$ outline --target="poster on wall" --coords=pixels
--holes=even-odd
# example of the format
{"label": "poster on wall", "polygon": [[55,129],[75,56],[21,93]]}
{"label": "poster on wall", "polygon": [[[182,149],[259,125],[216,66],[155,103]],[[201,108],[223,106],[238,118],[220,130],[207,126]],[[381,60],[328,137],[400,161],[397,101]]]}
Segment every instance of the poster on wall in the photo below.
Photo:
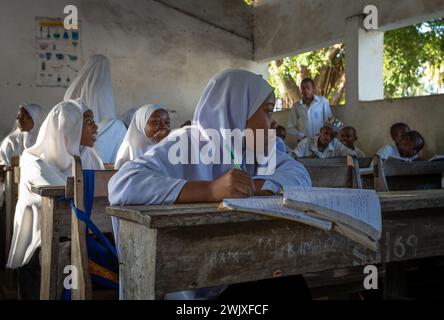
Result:
{"label": "poster on wall", "polygon": [[62,19],[36,17],[36,22],[37,68],[37,86],[54,87],[68,87],[75,78],[81,67],[81,59],[80,40],[81,42],[80,30],[65,30]]}

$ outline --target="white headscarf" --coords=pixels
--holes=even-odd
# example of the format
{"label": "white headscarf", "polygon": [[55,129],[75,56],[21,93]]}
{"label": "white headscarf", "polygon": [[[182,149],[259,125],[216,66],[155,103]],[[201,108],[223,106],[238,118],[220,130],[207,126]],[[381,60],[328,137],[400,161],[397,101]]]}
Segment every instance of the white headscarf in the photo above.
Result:
{"label": "white headscarf", "polygon": [[29,114],[33,120],[34,125],[32,129],[28,132],[21,132],[15,123],[13,130],[2,142],[0,149],[0,164],[10,165],[12,157],[16,156],[20,156],[24,150],[32,146],[35,142],[40,128],[46,116],[44,111],[42,107],[36,104],[21,104],[18,108],[23,107]]}
{"label": "white headscarf", "polygon": [[40,227],[40,219],[41,197],[31,192],[30,187],[31,182],[36,185],[64,185],[68,176],[72,174],[71,168],[73,156],[80,156],[82,160],[82,165],[85,169],[104,170],[104,165],[93,149],[80,146],[83,123],[83,114],[87,109],[76,101],[65,101],[54,107],[48,115],[42,126],[34,146],[24,151],[20,160],[21,174],[19,189],[19,197],[16,208],[14,220],[14,232],[7,267],[16,268],[26,264],[40,245],[41,240]]}
{"label": "white headscarf", "polygon": [[110,63],[107,57],[100,55],[93,55],[82,68],[77,76],[66,91],[64,98],[65,102],[67,100],[81,98],[88,108],[93,111],[95,121],[99,126],[104,121],[116,118],[116,114],[115,105],[112,88],[112,81],[110,67]]}
{"label": "white headscarf", "polygon": [[139,108],[132,108],[128,110],[119,116],[120,120],[122,120],[126,127],[129,128],[130,124],[135,113],[138,109]]}
{"label": "white headscarf", "polygon": [[123,141],[117,154],[115,168],[119,169],[125,162],[133,160],[146,152],[149,147],[154,144],[145,134],[145,128],[148,121],[153,113],[158,110],[166,110],[166,108],[157,104],[148,104],[138,109],[135,113],[131,121],[130,125]]}

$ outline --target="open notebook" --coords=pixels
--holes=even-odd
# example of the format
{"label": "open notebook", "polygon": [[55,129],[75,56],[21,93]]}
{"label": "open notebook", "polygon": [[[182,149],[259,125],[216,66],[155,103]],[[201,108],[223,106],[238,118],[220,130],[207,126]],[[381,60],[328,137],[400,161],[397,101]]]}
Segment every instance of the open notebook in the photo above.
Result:
{"label": "open notebook", "polygon": [[333,225],[331,222],[308,215],[301,211],[287,208],[282,205],[282,196],[270,196],[268,197],[252,197],[240,199],[226,199],[221,203],[221,207],[240,211],[266,215],[271,217],[287,219],[303,223],[327,231],[332,229]]}
{"label": "open notebook", "polygon": [[266,215],[272,217],[291,220],[306,224],[326,231],[333,230],[362,245],[372,250],[377,251],[377,243],[381,236],[382,229],[381,214],[379,199],[375,192],[370,190],[328,188],[310,188],[288,187],[284,189],[284,197],[279,196],[261,197],[253,197],[241,199],[226,199],[221,203],[221,207],[240,211]]}
{"label": "open notebook", "polygon": [[371,249],[376,250],[377,246],[377,241],[381,238],[382,228],[382,222],[379,198],[374,190],[331,188],[315,188],[293,187],[287,187],[284,191],[284,195],[283,202],[285,207],[303,211],[308,215],[333,222],[334,230],[363,245]]}

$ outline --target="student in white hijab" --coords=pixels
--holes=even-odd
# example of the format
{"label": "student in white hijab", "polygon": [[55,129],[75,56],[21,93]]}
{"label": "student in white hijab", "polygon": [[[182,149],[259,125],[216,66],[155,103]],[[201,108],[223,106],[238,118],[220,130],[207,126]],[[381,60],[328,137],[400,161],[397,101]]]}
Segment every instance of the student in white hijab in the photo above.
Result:
{"label": "student in white hijab", "polygon": [[0,149],[0,165],[10,165],[12,157],[21,155],[24,150],[32,146],[35,142],[40,128],[46,116],[42,107],[35,104],[20,104],[16,120],[16,124],[12,132],[2,141]]}
{"label": "student in white hijab", "polygon": [[[258,175],[259,166],[255,164],[246,164],[245,157],[240,164],[242,170],[234,169],[232,164],[172,164],[169,159],[169,151],[176,145],[178,140],[191,144],[196,142],[191,132],[193,128],[199,130],[202,136],[207,137],[206,129],[214,129],[218,132],[222,129],[238,129],[243,130],[247,128],[254,130],[263,129],[267,138],[267,132],[273,125],[272,115],[275,100],[272,87],[260,76],[243,70],[227,70],[215,76],[206,87],[195,111],[193,122],[195,126],[186,127],[173,132],[169,137],[151,148],[142,156],[124,165],[109,181],[109,199],[112,205],[161,204],[210,202],[218,202],[226,198],[246,197],[252,195],[268,195],[277,193],[285,186],[311,186],[311,180],[304,167],[285,153],[276,150],[276,168],[274,174],[266,175]],[[207,290],[203,291],[187,291],[181,297],[186,299],[207,298],[212,294]],[[189,148],[187,152],[201,152],[203,146],[208,144],[209,140],[197,143],[197,148]],[[179,293],[166,298],[181,298]],[[215,288],[215,293],[220,292],[220,288]]]}
{"label": "student in white hijab", "polygon": [[166,137],[170,132],[170,121],[168,112],[165,107],[157,104],[149,104],[140,108],[135,112],[123,142],[118,152],[115,167],[118,170],[125,162],[133,160],[142,155],[148,150],[148,148],[158,143]]}
{"label": "student in white hijab", "polygon": [[64,100],[81,98],[87,107],[93,111],[94,115],[94,119],[99,128],[98,133],[98,138],[95,149],[104,163],[115,163],[117,153],[126,133],[126,128],[123,122],[117,118],[112,88],[112,82],[109,59],[102,55],[95,55],[89,59],[87,63],[82,68],[79,73],[65,93]]}
{"label": "student in white hijab", "polygon": [[127,128],[129,128],[130,125],[133,117],[135,113],[138,109],[139,108],[131,108],[119,116],[120,120],[122,120],[126,127]]}
{"label": "student in white hijab", "polygon": [[[16,119],[16,123],[12,131],[2,142],[0,146],[0,165],[10,166],[12,158],[15,156],[21,156],[22,152],[34,144],[38,134],[40,127],[44,120],[45,114],[41,106],[34,104],[20,104]],[[3,181],[0,180],[0,209],[3,205],[5,185]]]}
{"label": "student in white hijab", "polygon": [[34,256],[41,243],[41,218],[40,214],[41,202],[41,197],[31,192],[30,183],[38,185],[64,185],[68,176],[72,175],[72,164],[73,156],[80,156],[82,160],[82,166],[86,169],[103,170],[104,166],[99,157],[92,148],[96,140],[97,134],[97,127],[94,121],[93,113],[78,101],[66,101],[59,104],[52,109],[42,125],[36,142],[34,146],[24,151],[20,160],[21,176],[19,187],[19,196],[15,212],[13,236],[7,267],[14,269],[19,268],[19,278],[21,270]]}

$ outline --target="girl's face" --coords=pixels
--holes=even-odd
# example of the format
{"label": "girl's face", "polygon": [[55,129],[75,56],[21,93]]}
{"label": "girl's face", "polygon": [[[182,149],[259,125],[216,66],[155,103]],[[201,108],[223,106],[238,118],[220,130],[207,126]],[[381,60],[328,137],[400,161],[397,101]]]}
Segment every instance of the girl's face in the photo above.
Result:
{"label": "girl's face", "polygon": [[85,146],[92,148],[93,148],[95,143],[97,140],[97,132],[98,128],[96,124],[95,124],[93,112],[90,109],[83,114],[83,125],[80,145]]}
{"label": "girl's face", "polygon": [[168,112],[164,110],[156,110],[151,116],[147,122],[145,129],[145,135],[151,140],[155,143],[158,143],[170,133],[170,120]]}
{"label": "girl's face", "polygon": [[28,113],[24,107],[20,107],[18,113],[16,117],[17,123],[17,127],[23,132],[28,132],[32,130],[34,126],[34,123],[32,118],[29,113]]}
{"label": "girl's face", "polygon": [[272,114],[274,109],[275,103],[275,96],[272,92],[254,114],[247,120],[246,129],[250,129],[253,130],[254,138],[254,145],[257,149],[257,143],[256,143],[259,132],[257,130],[261,129],[264,130],[264,150],[268,150],[268,130],[276,127],[276,122],[272,118]]}

